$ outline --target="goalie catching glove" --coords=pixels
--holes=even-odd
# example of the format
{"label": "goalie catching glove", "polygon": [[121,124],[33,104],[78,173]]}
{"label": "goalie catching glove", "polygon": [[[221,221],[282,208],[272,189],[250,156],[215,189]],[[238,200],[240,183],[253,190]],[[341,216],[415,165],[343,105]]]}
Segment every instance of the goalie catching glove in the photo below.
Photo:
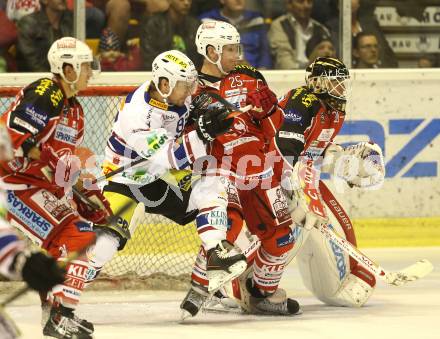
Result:
{"label": "goalie catching glove", "polygon": [[326,149],[323,162],[322,171],[329,173],[347,182],[350,187],[368,188],[371,189],[382,185],[385,175],[385,169],[384,160],[381,148],[376,144],[372,142],[360,142],[360,143],[342,148],[340,145],[332,144]]}

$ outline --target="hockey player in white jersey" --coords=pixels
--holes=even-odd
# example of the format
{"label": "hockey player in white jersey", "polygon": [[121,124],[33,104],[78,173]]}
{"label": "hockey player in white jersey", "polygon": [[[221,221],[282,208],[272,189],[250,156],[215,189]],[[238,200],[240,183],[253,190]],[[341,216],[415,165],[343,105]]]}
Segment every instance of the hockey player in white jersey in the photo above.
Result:
{"label": "hockey player in white jersey", "polygon": [[[215,289],[242,273],[246,266],[245,257],[230,243],[226,241],[227,219],[226,211],[227,201],[225,189],[219,177],[203,176],[191,183],[191,171],[180,171],[190,168],[194,162],[206,155],[205,143],[228,130],[232,122],[225,109],[214,109],[198,116],[195,130],[190,131],[184,130],[190,115],[191,94],[196,90],[198,77],[197,72],[191,60],[181,52],[172,50],[162,53],[155,58],[152,65],[152,81],[147,81],[126,97],[116,117],[113,129],[107,143],[104,173],[108,172],[142,158],[146,161],[112,177],[103,189],[104,193],[114,211],[129,201],[139,204],[122,215],[118,226],[94,225],[102,233],[98,239],[92,255],[95,268],[99,269],[112,258],[115,253],[123,248],[137,226],[137,221],[132,220],[134,214],[150,213],[164,216],[181,225],[185,225],[195,219],[198,233],[204,247],[214,263],[208,270],[208,281]],[[174,176],[168,175],[167,181],[161,176],[171,172]]]}

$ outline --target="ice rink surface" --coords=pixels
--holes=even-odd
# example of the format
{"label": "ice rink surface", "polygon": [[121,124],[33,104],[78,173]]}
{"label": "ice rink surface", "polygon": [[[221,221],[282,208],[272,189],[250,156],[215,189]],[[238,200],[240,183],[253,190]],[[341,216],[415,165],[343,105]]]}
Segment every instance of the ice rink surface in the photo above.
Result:
{"label": "ice rink surface", "polygon": [[[291,339],[330,338],[341,339],[345,338],[356,339],[440,339],[440,247],[430,248],[378,249],[366,249],[365,253],[389,270],[399,270],[423,258],[429,259],[435,266],[434,272],[425,278],[401,287],[390,286],[380,281],[375,292],[366,307],[359,309],[339,308],[326,306],[312,296],[304,287],[295,264],[289,266],[280,285],[287,290],[289,296],[297,299],[302,306],[303,314],[292,317],[273,317],[235,314],[203,313],[183,324],[179,322],[180,316],[179,305],[186,292],[166,291],[116,291],[87,292],[77,313],[95,324],[95,338],[130,339],[145,338],[172,339],[212,339],[253,338],[275,339],[286,338]],[[29,294],[6,309],[15,320],[23,332],[23,338],[30,339],[42,338],[40,323],[40,308],[35,294]]]}

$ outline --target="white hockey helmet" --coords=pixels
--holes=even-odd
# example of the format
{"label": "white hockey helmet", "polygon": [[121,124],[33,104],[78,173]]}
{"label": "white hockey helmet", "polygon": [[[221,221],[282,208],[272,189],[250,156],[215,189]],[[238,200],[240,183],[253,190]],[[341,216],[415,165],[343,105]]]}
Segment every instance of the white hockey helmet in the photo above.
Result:
{"label": "white hockey helmet", "polygon": [[[222,51],[224,45],[240,44],[240,34],[234,26],[227,22],[211,20],[203,22],[198,28],[196,35],[196,44],[198,53],[202,55],[210,62],[217,65],[224,74],[221,64],[220,65]],[[219,55],[219,59],[215,62],[209,59],[207,55],[207,46],[213,46]]]}
{"label": "white hockey helmet", "polygon": [[[100,70],[99,63],[93,57],[93,53],[86,43],[72,37],[64,37],[57,40],[51,45],[47,56],[50,66],[50,71],[55,74],[59,74],[66,82],[73,84],[78,80],[81,69],[81,64],[87,62],[91,63],[93,73],[94,77]],[[65,77],[63,70],[63,64],[71,64],[77,75],[77,79],[74,81],[68,81]]]}
{"label": "white hockey helmet", "polygon": [[[165,98],[169,96],[178,82],[180,81],[185,83],[193,94],[197,88],[198,74],[194,64],[184,53],[176,50],[170,50],[160,54],[153,60],[152,67],[152,80],[158,92]],[[163,93],[159,88],[159,84],[160,78],[165,78],[169,81],[170,91],[167,93]]]}

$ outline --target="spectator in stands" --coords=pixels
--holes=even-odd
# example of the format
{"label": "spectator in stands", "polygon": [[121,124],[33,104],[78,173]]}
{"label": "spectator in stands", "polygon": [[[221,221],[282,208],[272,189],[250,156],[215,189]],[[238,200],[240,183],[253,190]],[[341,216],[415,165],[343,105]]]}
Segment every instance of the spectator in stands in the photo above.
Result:
{"label": "spectator in stands", "polygon": [[195,38],[198,27],[200,24],[199,20],[189,15],[191,4],[191,0],[170,0],[170,6],[168,11],[151,16],[141,28],[140,41],[143,64],[144,69],[151,70],[153,60],[158,54],[171,49],[179,50],[187,55],[196,65],[201,63],[200,55],[197,52],[195,44]]}
{"label": "spectator in stands", "polygon": [[134,44],[133,40],[127,41],[127,53],[121,52],[121,45],[118,36],[107,27],[102,33],[99,45],[99,53],[101,64],[101,69],[104,71],[137,71],[142,69],[142,62],[140,54],[140,48]]}
{"label": "spectator in stands", "polygon": [[272,68],[272,63],[267,35],[267,31],[261,13],[248,10],[245,9],[245,0],[220,0],[222,7],[201,14],[199,18],[203,21],[215,20],[228,22],[236,27],[241,36],[241,43],[243,47],[245,60],[251,65],[260,69]]}
{"label": "spectator in stands", "polygon": [[129,0],[88,0],[94,6],[104,12],[106,17],[106,26],[104,27],[109,27],[113,32],[117,34],[120,42],[121,42],[121,46],[125,46],[126,41],[131,9],[130,2]]}
{"label": "spectator in stands", "polygon": [[332,58],[336,57],[336,51],[333,43],[329,34],[324,33],[321,35],[316,35],[310,39],[307,43],[306,48],[306,55],[308,58],[310,64],[318,57],[332,57]]}
{"label": "spectator in stands", "polygon": [[420,68],[432,68],[437,67],[437,61],[434,55],[423,55],[421,56],[420,56],[417,62],[417,67]]}
{"label": "spectator in stands", "polygon": [[379,45],[377,37],[372,33],[360,32],[362,33],[357,34],[353,41],[353,68],[379,68]]}
{"label": "spectator in stands", "polygon": [[0,25],[1,29],[0,40],[0,72],[4,72],[11,71],[15,70],[15,65],[11,56],[8,51],[11,46],[16,42],[17,32],[15,24],[10,20],[8,18],[4,7],[1,7],[0,12]]}
{"label": "spectator in stands", "polygon": [[314,0],[311,17],[317,21],[321,23],[325,23],[329,21],[339,17],[338,4],[339,0]]}
{"label": "spectator in stands", "polygon": [[328,30],[321,24],[315,20],[310,18],[313,4],[313,0],[286,0],[286,8],[288,13],[274,20],[269,31],[269,38],[270,44],[275,60],[275,68],[280,69],[303,69],[308,65],[309,61],[306,55],[306,45],[308,41],[318,35],[329,34]]}
{"label": "spectator in stands", "polygon": [[24,17],[19,20],[17,24],[18,33],[17,46],[17,66],[20,71],[49,71],[50,69],[47,59],[47,54],[50,47],[53,42],[61,37],[73,35],[73,20],[72,13],[67,9],[65,0],[40,0],[41,6],[40,10]]}
{"label": "spectator in stands", "polygon": [[191,14],[196,17],[198,17],[203,13],[207,12],[213,9],[217,8],[217,9],[221,7],[221,4],[219,0],[212,0],[208,1],[204,0],[193,0],[192,3],[191,10]]}
{"label": "spectator in stands", "polygon": [[262,13],[265,19],[265,21],[271,23],[273,19],[274,19],[285,13],[285,0],[273,0],[269,1],[265,0],[246,0],[246,8],[250,10],[256,11]]}
{"label": "spectator in stands", "polygon": [[[374,34],[378,42],[380,52],[379,57],[378,66],[385,68],[398,67],[397,59],[394,53],[386,39],[372,10],[371,9],[373,5],[371,0],[351,0],[352,4],[352,34],[354,39],[359,32],[368,32]],[[335,43],[336,50],[339,52],[339,18],[335,18],[326,23],[330,30],[332,38]],[[361,10],[364,8],[368,8],[366,14]],[[368,7],[364,7],[367,5],[368,3]]]}
{"label": "spectator in stands", "polygon": [[27,15],[31,14],[41,9],[40,2],[39,0],[7,0],[7,15],[10,20],[15,21],[19,20],[23,17]]}

